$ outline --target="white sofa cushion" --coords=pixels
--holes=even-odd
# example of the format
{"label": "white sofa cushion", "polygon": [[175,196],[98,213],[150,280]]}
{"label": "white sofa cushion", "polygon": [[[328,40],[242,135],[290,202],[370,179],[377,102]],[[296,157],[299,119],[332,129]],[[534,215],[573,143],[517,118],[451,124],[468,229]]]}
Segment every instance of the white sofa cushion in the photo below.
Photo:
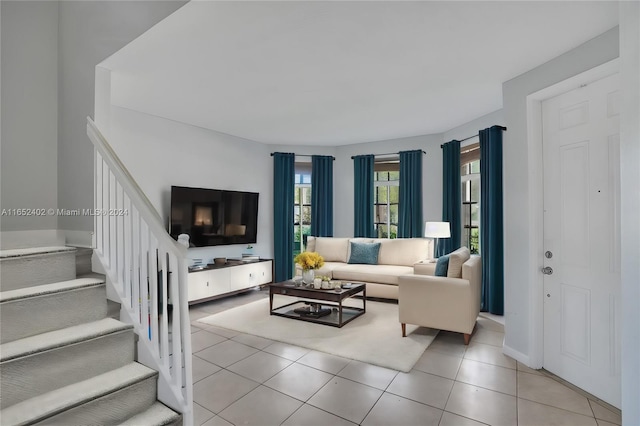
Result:
{"label": "white sofa cushion", "polygon": [[323,257],[326,262],[348,262],[349,238],[318,237],[315,237],[315,251]]}
{"label": "white sofa cushion", "polygon": [[378,265],[387,265],[412,266],[416,262],[427,258],[429,254],[428,250],[429,246],[428,240],[423,238],[400,238],[396,239],[376,239],[375,242],[381,242],[381,245],[378,260]]}
{"label": "white sofa cushion", "polygon": [[449,254],[449,262],[448,266],[447,277],[452,278],[462,278],[462,266],[470,257],[470,252],[468,248],[463,246]]}
{"label": "white sofa cushion", "polygon": [[356,264],[340,265],[332,270],[332,274],[334,279],[358,282],[368,282],[388,284],[398,285],[398,276],[413,273],[413,267],[392,265],[378,265]]}

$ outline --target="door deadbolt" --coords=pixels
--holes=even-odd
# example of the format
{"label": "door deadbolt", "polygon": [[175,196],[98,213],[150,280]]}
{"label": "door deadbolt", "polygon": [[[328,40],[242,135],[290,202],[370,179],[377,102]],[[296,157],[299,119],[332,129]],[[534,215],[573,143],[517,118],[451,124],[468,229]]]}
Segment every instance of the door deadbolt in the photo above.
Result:
{"label": "door deadbolt", "polygon": [[547,266],[547,267],[542,268],[542,273],[546,275],[550,275],[553,274],[553,270],[552,268]]}
{"label": "door deadbolt", "polygon": [[551,251],[547,251],[545,252],[545,256],[547,259],[551,259],[553,257],[553,253]]}

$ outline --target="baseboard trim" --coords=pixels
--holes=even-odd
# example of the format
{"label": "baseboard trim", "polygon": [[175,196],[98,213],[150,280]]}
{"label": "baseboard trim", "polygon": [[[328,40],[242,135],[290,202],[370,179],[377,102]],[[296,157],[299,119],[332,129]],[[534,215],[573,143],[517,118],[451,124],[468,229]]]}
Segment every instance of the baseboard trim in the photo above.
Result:
{"label": "baseboard trim", "polygon": [[60,230],[64,235],[65,241],[65,245],[69,246],[87,248],[93,248],[93,243],[92,239],[93,237],[93,233],[89,231],[65,230]]}
{"label": "baseboard trim", "polygon": [[[503,344],[503,353],[508,356],[525,365],[529,367],[530,367],[529,364],[530,360],[529,356],[522,353],[510,347],[505,344]],[[536,367],[532,367],[530,368],[534,368]]]}
{"label": "baseboard trim", "polygon": [[4,231],[0,232],[0,249],[4,250],[25,248],[55,246],[65,246],[65,237],[62,231],[55,229],[43,229],[41,230]]}

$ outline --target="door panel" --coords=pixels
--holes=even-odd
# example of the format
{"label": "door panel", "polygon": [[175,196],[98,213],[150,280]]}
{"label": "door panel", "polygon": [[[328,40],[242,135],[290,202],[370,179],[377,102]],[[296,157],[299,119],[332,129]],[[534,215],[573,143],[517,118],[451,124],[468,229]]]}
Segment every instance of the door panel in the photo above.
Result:
{"label": "door panel", "polygon": [[554,373],[615,406],[620,407],[620,343],[619,336],[620,314],[620,288],[619,125],[618,120],[619,106],[618,75],[616,74],[542,102],[543,126],[544,197],[544,251],[552,251],[553,257],[545,258],[542,266],[552,268],[554,273],[544,276],[544,367]]}

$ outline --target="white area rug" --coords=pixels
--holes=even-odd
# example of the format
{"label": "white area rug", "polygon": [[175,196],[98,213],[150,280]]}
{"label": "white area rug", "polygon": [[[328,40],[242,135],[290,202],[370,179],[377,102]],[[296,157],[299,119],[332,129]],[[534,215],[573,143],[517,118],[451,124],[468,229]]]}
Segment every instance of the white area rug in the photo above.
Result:
{"label": "white area rug", "polygon": [[[398,308],[396,304],[366,301],[366,313],[340,328],[269,315],[269,299],[264,299],[197,320],[203,323],[331,354],[405,372],[410,370],[437,335],[439,330],[407,325],[407,337],[402,337],[400,324],[398,320]],[[275,307],[290,303],[293,299],[276,296],[274,300]],[[361,306],[362,300],[353,300],[354,306]]]}

